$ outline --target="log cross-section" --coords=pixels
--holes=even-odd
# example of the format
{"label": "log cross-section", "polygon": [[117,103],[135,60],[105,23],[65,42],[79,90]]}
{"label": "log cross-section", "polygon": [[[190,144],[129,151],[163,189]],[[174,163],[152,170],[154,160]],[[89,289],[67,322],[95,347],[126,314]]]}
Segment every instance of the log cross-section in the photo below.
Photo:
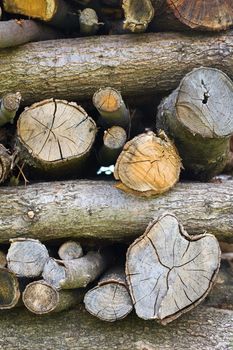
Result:
{"label": "log cross-section", "polygon": [[126,275],[130,291],[137,315],[144,319],[153,319],[157,320],[163,324],[167,324],[199,304],[207,295],[211,288],[216,278],[219,268],[221,255],[219,246],[215,237],[211,235],[202,235],[190,237],[178,221],[176,217],[170,214],[165,214],[157,220],[149,225],[144,235],[138,238],[129,248],[127,253],[126,268]]}

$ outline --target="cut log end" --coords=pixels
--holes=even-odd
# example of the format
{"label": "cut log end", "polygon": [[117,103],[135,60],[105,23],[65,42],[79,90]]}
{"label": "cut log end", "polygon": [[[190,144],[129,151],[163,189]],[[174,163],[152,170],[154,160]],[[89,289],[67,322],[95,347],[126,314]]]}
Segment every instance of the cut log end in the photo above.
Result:
{"label": "cut log end", "polygon": [[2,99],[2,103],[5,109],[11,112],[18,110],[20,103],[22,97],[20,92],[15,92],[17,93],[11,93],[4,95]]}
{"label": "cut log end", "polygon": [[94,9],[90,8],[85,8],[84,10],[80,12],[79,18],[80,28],[80,32],[84,35],[95,35],[98,30],[100,24],[98,21],[98,17]]}
{"label": "cut log end", "polygon": [[138,136],[126,143],[116,163],[114,174],[115,178],[121,182],[117,187],[127,192],[145,196],[156,195],[165,192],[175,185],[179,178],[181,165],[181,161],[175,147],[172,142],[168,139],[164,133],[160,134],[158,137],[152,132],[150,131],[146,133]]}
{"label": "cut log end", "polygon": [[124,145],[127,139],[127,135],[124,129],[118,126],[113,126],[113,127],[105,131],[104,134],[103,140],[104,144],[107,148],[115,150],[116,149],[121,149]]}
{"label": "cut log end", "polygon": [[124,12],[125,15],[124,28],[131,31],[132,32],[137,32],[135,33],[144,32],[147,28],[149,23],[150,23],[154,16],[154,9],[152,5],[151,0],[143,0],[139,1],[131,0],[124,0],[122,5]]}
{"label": "cut log end", "polygon": [[96,92],[93,97],[93,102],[96,108],[101,112],[115,112],[120,109],[122,101],[122,99],[120,93],[115,89],[108,87],[107,88],[101,89]]}
{"label": "cut log end", "polygon": [[0,268],[0,310],[13,308],[17,303],[19,301],[20,295],[19,285],[18,280],[14,273],[13,273],[9,271],[5,268]]}
{"label": "cut log end", "polygon": [[144,319],[155,319],[163,324],[167,324],[186,312],[190,310],[200,303],[207,295],[211,288],[216,278],[220,263],[221,255],[220,249],[217,241],[215,237],[211,235],[202,235],[190,237],[179,223],[174,215],[169,214],[165,214],[156,221],[149,225],[144,235],[137,239],[129,248],[127,253],[126,274],[132,297],[137,315]]}
{"label": "cut log end", "polygon": [[81,161],[89,154],[95,138],[96,130],[95,122],[90,118],[82,108],[73,103],[61,100],[55,100],[51,99],[39,102],[26,109],[20,116],[17,127],[18,137],[20,145],[25,154],[25,159],[28,163],[45,171],[60,169],[64,167],[68,172],[69,166],[74,166],[77,172],[81,165]]}
{"label": "cut log end", "polygon": [[58,256],[59,254],[60,259],[65,260],[70,260],[79,258],[83,256],[83,251],[81,246],[78,242],[72,241],[67,241],[61,245],[58,251]]}
{"label": "cut log end", "polygon": [[217,31],[226,29],[233,25],[233,12],[232,1],[230,0],[221,1],[217,0],[203,0],[199,1],[193,0],[167,0],[168,4],[173,11],[176,17],[182,22],[190,27],[194,29],[213,30]]}

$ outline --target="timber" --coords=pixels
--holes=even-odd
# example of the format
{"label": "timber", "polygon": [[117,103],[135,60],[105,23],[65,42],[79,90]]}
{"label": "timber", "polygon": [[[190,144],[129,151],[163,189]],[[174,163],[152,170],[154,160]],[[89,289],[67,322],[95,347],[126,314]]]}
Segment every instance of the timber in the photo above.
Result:
{"label": "timber", "polygon": [[[133,37],[129,35],[90,37],[33,43],[27,44],[14,50],[1,50],[0,55],[0,95],[10,91],[20,91],[24,99],[24,104],[29,105],[38,100],[38,96],[43,99],[52,97],[66,99],[68,95],[70,100],[86,100],[91,98],[96,90],[104,86],[110,86],[120,90],[123,96],[133,96],[153,94],[163,91],[170,91],[177,87],[183,76],[194,68],[202,66],[219,68],[233,79],[233,31],[213,35],[209,34],[205,35],[198,34],[192,35],[180,33],[161,33],[141,34]],[[15,79],[9,79],[9,62],[11,62],[10,74]],[[44,84],[45,79],[50,84]],[[118,79],[112,79],[115,75]],[[26,73],[30,70],[30,75]]]}
{"label": "timber", "polygon": [[19,91],[15,93],[9,93],[3,96],[1,100],[0,111],[0,125],[1,127],[7,123],[9,123],[7,122],[13,123],[14,118],[20,106],[21,99],[22,97]]}
{"label": "timber", "polygon": [[[163,349],[174,350],[174,338],[179,350],[182,343],[182,350],[199,349],[211,350],[221,344],[222,349],[230,349],[232,341],[233,313],[232,311],[206,307],[199,307],[183,317],[164,327],[151,322],[140,320],[133,313],[123,320],[116,323],[104,323],[85,312],[83,306],[79,306],[72,310],[41,317],[36,317],[27,311],[21,310],[10,310],[0,314],[1,330],[1,341],[5,350],[22,349],[38,350],[38,345],[44,349],[74,350],[78,349],[87,350],[92,349],[96,350],[100,348],[104,350],[114,349],[121,350],[131,349],[136,350],[148,349],[165,350]],[[14,325],[14,331],[11,330]]]}
{"label": "timber", "polygon": [[13,308],[18,303],[20,296],[20,289],[18,280],[15,274],[7,269],[1,267],[0,270],[0,310],[9,309]]}
{"label": "timber", "polygon": [[8,177],[10,173],[12,165],[13,158],[7,149],[1,144],[0,145],[0,183],[3,183]]}
{"label": "timber", "polygon": [[130,241],[143,233],[151,220],[168,211],[174,213],[183,224],[185,229],[191,234],[211,233],[215,235],[219,241],[233,242],[232,204],[233,200],[233,180],[223,179],[219,182],[202,183],[194,182],[179,183],[170,192],[154,198],[146,199],[140,198],[126,194],[116,189],[113,181],[75,181],[40,183],[25,186],[11,187],[0,187],[0,206],[1,210],[0,231],[0,242],[5,242],[14,237],[25,237],[38,238],[42,241],[61,238],[72,239],[100,240],[115,241]]}
{"label": "timber", "polygon": [[147,28],[149,23],[150,23],[154,16],[154,9],[152,5],[151,0],[143,0],[139,1],[131,0],[123,0],[122,7],[124,11],[125,18],[124,23],[124,29],[128,29],[133,32],[137,33],[144,32]]}
{"label": "timber", "polygon": [[233,122],[232,118],[233,100],[233,84],[230,78],[218,69],[201,67],[192,71],[185,76],[180,83],[177,89],[161,102],[158,108],[156,123],[157,130],[164,130],[170,138],[174,140],[182,160],[186,175],[190,178],[203,180],[205,181],[221,173],[226,165],[229,157],[229,149],[230,137],[233,132]]}
{"label": "timber", "polygon": [[128,248],[126,260],[126,277],[136,313],[141,318],[148,320],[157,320],[162,324],[166,325],[186,312],[197,306],[208,294],[211,289],[216,278],[219,270],[221,255],[219,244],[214,236],[206,234],[193,236],[189,236],[175,216],[170,214],[164,214],[161,217],[149,224],[144,234],[133,242]]}
{"label": "timber", "polygon": [[83,256],[83,250],[80,244],[80,243],[73,241],[68,241],[64,243],[59,247],[58,254],[61,260],[70,260],[79,258]]}

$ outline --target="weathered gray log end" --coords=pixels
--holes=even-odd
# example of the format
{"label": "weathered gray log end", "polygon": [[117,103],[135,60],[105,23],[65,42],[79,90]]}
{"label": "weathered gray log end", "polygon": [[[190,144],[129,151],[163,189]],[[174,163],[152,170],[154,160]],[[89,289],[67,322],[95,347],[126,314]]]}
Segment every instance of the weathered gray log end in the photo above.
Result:
{"label": "weathered gray log end", "polygon": [[83,256],[83,250],[80,244],[81,243],[79,243],[75,241],[68,241],[64,243],[59,247],[58,254],[61,260],[71,260],[79,258]]}
{"label": "weathered gray log end", "polygon": [[12,239],[10,247],[7,254],[7,265],[10,270],[20,277],[35,277],[39,276],[42,272],[45,264],[48,259],[49,259],[49,255],[46,247],[39,241],[34,239],[26,238],[20,238],[16,239]]}
{"label": "weathered gray log end", "polygon": [[132,311],[133,307],[132,301],[127,286],[123,269],[118,269],[116,268],[106,272],[99,282],[97,286],[90,290],[85,294],[84,301],[85,307],[88,312],[102,320],[112,322],[123,319]]}
{"label": "weathered gray log end", "polygon": [[19,300],[20,296],[20,292],[18,280],[15,274],[9,271],[8,269],[4,268],[0,268],[0,310],[13,308],[17,303]]}
{"label": "weathered gray log end", "polygon": [[83,170],[83,166],[89,154],[95,139],[95,135],[97,130],[95,122],[87,114],[84,109],[75,103],[62,100],[49,99],[34,104],[28,108],[20,115],[17,125],[17,131],[19,147],[21,152],[21,158],[39,171],[60,177],[72,174],[78,175]]}
{"label": "weathered gray log end", "polygon": [[143,236],[137,239],[129,248],[127,253],[126,270],[126,275],[135,309],[138,316],[144,319],[155,319],[165,325],[193,308],[201,302],[207,295],[211,288],[219,270],[221,254],[218,242],[214,236],[207,234],[190,237],[174,215],[169,214],[165,214],[149,225]]}
{"label": "weathered gray log end", "polygon": [[233,104],[233,83],[226,74],[214,68],[208,68],[202,67],[193,70],[183,78],[178,88],[168,97],[162,101],[159,107],[156,124],[158,130],[162,129],[174,140],[180,154],[186,174],[192,178],[197,178],[201,180],[207,180],[220,173],[224,168],[228,159],[229,149],[229,138],[233,131],[233,120],[232,116]]}
{"label": "weathered gray log end", "polygon": [[53,312],[59,312],[78,304],[82,300],[83,294],[79,291],[75,290],[69,291],[58,291],[52,286],[48,284],[45,281],[41,280],[37,281],[31,283],[27,285],[23,293],[23,301],[28,310],[36,314],[47,314]]}

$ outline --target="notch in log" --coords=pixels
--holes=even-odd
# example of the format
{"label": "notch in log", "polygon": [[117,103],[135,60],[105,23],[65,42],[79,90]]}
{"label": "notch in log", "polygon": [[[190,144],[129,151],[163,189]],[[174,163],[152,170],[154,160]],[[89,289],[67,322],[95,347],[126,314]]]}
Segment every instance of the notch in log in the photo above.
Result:
{"label": "notch in log", "polygon": [[1,267],[0,270],[0,310],[13,308],[18,302],[20,297],[20,293],[19,284],[18,280],[15,274],[7,269]]}
{"label": "notch in log", "polygon": [[[13,123],[14,118],[19,108],[22,96],[21,96],[20,92],[15,92],[17,93],[9,93],[3,96],[0,103],[0,127],[4,125],[9,122],[12,123]],[[1,25],[1,21],[0,23]]]}
{"label": "notch in log", "polygon": [[81,302],[84,294],[82,290],[66,290],[58,291],[52,286],[48,284],[45,281],[41,280],[30,283],[27,285],[24,291],[22,296],[24,304],[28,310],[35,314],[40,314],[38,315],[46,314],[54,312],[59,312],[73,307]]}
{"label": "notch in log", "polygon": [[221,254],[218,242],[214,236],[206,234],[195,236],[189,236],[175,216],[171,214],[165,214],[148,226],[143,236],[139,237],[128,249],[126,263],[126,272],[127,280],[136,312],[139,317],[147,320],[154,319],[165,325],[192,309],[202,301],[210,291],[217,276],[220,264]]}
{"label": "notch in log", "polygon": [[222,172],[228,160],[229,148],[229,140],[230,136],[233,132],[233,120],[232,116],[233,104],[233,83],[226,74],[214,68],[209,68],[201,67],[190,72],[183,78],[178,87],[172,94],[162,101],[158,109],[157,122],[156,120],[157,130],[163,129],[170,138],[174,139],[175,143],[180,154],[185,171],[185,175],[191,178],[203,180],[209,180],[214,176]]}
{"label": "notch in log", "polygon": [[91,251],[84,256],[77,259],[69,260],[57,260],[50,258],[45,264],[42,276],[47,283],[52,285],[57,289],[68,289],[83,288],[100,276],[108,266],[109,261],[109,257],[103,253]]}
{"label": "notch in log", "polygon": [[116,187],[128,193],[144,196],[150,196],[160,194],[167,191],[175,185],[179,178],[181,163],[180,158],[173,143],[162,133],[157,136],[152,131],[139,135],[126,143],[123,150],[118,158],[115,167],[114,174],[114,178],[121,181]]}
{"label": "notch in log", "polygon": [[124,11],[125,20],[124,21],[124,28],[136,33],[143,32],[146,30],[149,24],[152,20],[154,16],[154,9],[152,5],[151,0],[142,0],[138,1],[132,0],[123,0],[122,6]]}
{"label": "notch in log", "polygon": [[7,265],[10,271],[14,272],[17,276],[22,277],[38,277],[42,273],[45,263],[49,259],[49,255],[46,247],[39,241],[34,239],[19,238],[17,239],[10,239],[11,244],[7,254]]}
{"label": "notch in log", "polygon": [[128,127],[130,118],[129,111],[126,106],[119,91],[115,89],[110,87],[105,87],[107,88],[102,88],[95,92],[93,96],[93,103],[96,108],[101,115],[103,124],[110,127],[115,125],[116,126],[120,126],[124,128]]}
{"label": "notch in log", "polygon": [[114,268],[114,269],[107,271],[98,283],[98,285],[90,290],[85,294],[84,301],[85,307],[88,312],[95,316],[104,321],[113,322],[120,320],[124,318],[132,311],[133,307],[132,301],[129,293],[127,285],[123,268]]}
{"label": "notch in log", "polygon": [[7,48],[16,46],[24,44],[30,42],[35,41],[39,41],[56,39],[62,35],[51,28],[32,20],[10,20],[8,21],[0,21],[0,48]]}
{"label": "notch in log", "polygon": [[58,254],[61,260],[70,260],[77,259],[83,256],[83,250],[81,246],[78,242],[72,241],[68,241],[64,243],[59,247]]}
{"label": "notch in log", "polygon": [[117,126],[113,126],[107,130],[105,130],[103,138],[103,144],[98,153],[98,160],[101,165],[105,166],[109,166],[115,163],[125,143],[126,143],[127,137],[126,131],[121,127]]}
{"label": "notch in log", "polygon": [[182,22],[193,29],[206,30],[217,31],[224,30],[230,28],[233,24],[233,11],[232,0],[225,0],[220,2],[219,0],[204,0],[200,1],[192,0],[167,0],[168,6],[172,9],[175,16]]}
{"label": "notch in log", "polygon": [[19,118],[17,125],[18,145],[21,153],[21,157],[25,162],[33,167],[42,174],[57,177],[78,176],[85,171],[85,164],[90,154],[91,149],[94,142],[97,130],[95,122],[87,114],[84,109],[75,103],[62,100],[57,100],[49,99],[34,104],[30,107],[26,108]]}

